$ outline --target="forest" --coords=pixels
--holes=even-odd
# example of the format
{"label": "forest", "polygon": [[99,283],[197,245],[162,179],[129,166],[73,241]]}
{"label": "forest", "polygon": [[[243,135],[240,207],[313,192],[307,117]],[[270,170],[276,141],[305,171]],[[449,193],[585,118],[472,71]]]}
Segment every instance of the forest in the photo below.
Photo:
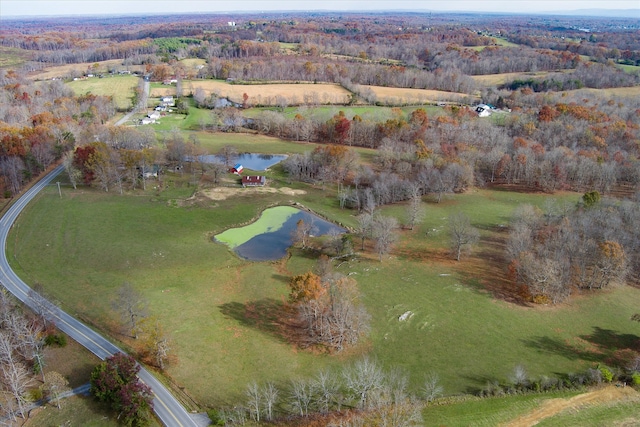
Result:
{"label": "forest", "polygon": [[[206,164],[198,159],[209,153],[204,138],[268,137],[310,147],[290,154],[276,171],[280,183],[330,196],[333,210],[350,222],[351,238],[311,244],[305,224],[299,224],[294,247],[320,261],[311,269],[292,276],[287,288],[287,312],[305,334],[294,343],[335,354],[357,346],[369,335],[377,313],[367,313],[357,282],[332,270],[329,259],[340,265],[361,249],[382,265],[393,253],[402,235],[420,227],[424,204],[446,206],[451,198],[483,190],[562,198],[569,194],[580,196],[578,204],[547,202],[543,208],[525,202],[512,212],[500,244],[499,269],[508,283],[509,301],[529,307],[561,306],[574,297],[627,285],[640,287],[640,36],[640,23],[630,18],[397,13],[391,14],[329,13],[243,14],[232,27],[227,15],[191,15],[106,18],[5,20],[0,31],[0,53],[8,64],[0,69],[0,193],[6,206],[47,169],[62,163],[69,186],[122,196],[162,190],[164,177],[150,185],[148,170],[183,175],[186,167],[196,186],[223,187],[228,166],[239,152],[227,143],[216,154],[227,157],[225,163]],[[273,383],[250,383],[244,394],[249,399],[242,407],[228,406],[209,415],[231,425],[274,420],[286,422],[341,413],[345,406],[353,409],[341,425],[421,425],[423,406],[443,394],[436,374],[428,374],[412,396],[406,379],[367,358],[350,364],[341,374],[325,370],[308,380],[294,380],[288,386],[286,404]],[[20,379],[1,383],[15,402],[14,415],[24,413],[27,367],[37,372],[42,343],[20,342],[45,333],[56,336],[45,323],[23,314],[1,293],[5,317],[0,320],[3,372],[16,371]],[[598,366],[572,378],[529,381],[520,371],[507,386],[489,383],[475,395],[487,396],[563,389],[602,382],[606,372]],[[231,87],[290,84],[307,87],[331,85],[345,91],[347,102],[337,104],[327,95],[292,91],[274,96],[229,96],[205,85],[213,80]],[[452,258],[461,263],[487,230],[479,230],[460,212],[448,216]],[[118,107],[113,95],[74,92],[74,82],[94,79],[108,88],[110,79],[134,75],[129,108]],[[140,125],[157,100],[146,92],[145,85],[176,97],[175,112],[187,125],[158,125]],[[640,381],[640,349],[636,344],[614,370],[620,382]],[[382,98],[379,88],[437,91],[452,94],[446,99]],[[289,338],[299,333],[280,318],[275,324]],[[55,78],[42,78],[43,71],[62,68]],[[137,119],[115,125],[131,109]],[[402,206],[402,221],[386,214]],[[20,328],[31,331],[20,339]]]}

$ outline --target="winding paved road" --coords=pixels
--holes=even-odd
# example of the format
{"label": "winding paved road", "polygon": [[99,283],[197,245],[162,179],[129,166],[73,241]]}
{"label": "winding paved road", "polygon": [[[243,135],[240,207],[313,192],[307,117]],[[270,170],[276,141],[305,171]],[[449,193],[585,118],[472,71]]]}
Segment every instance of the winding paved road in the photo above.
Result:
{"label": "winding paved road", "polygon": [[[0,220],[0,281],[12,294],[29,307],[34,308],[35,304],[30,295],[30,289],[15,273],[9,265],[6,255],[6,247],[9,230],[23,209],[35,196],[40,191],[56,177],[64,168],[60,165],[42,179],[20,197]],[[108,357],[122,351],[106,339],[53,304],[48,303],[47,309],[49,318],[54,321],[57,327],[97,356],[103,360]],[[184,408],[158,380],[145,369],[141,367],[139,378],[151,388],[154,394],[154,411],[163,424],[170,427],[197,427],[196,423]]]}

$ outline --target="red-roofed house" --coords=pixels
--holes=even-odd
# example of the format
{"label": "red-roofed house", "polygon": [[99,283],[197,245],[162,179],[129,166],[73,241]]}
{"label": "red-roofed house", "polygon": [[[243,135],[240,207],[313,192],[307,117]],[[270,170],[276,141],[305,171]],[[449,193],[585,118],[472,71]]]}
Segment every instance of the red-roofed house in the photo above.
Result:
{"label": "red-roofed house", "polygon": [[266,177],[264,176],[243,176],[242,179],[242,187],[257,186],[264,186],[266,182]]}

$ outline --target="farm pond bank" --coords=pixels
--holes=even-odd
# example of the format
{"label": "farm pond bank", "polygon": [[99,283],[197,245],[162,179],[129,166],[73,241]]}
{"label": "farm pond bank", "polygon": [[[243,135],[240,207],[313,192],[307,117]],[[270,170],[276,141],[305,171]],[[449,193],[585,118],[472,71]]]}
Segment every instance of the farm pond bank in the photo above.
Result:
{"label": "farm pond bank", "polygon": [[280,259],[286,255],[288,249],[292,244],[292,235],[300,220],[311,225],[311,236],[318,236],[325,235],[333,232],[342,233],[348,231],[311,213],[289,206],[279,206],[264,210],[258,220],[244,227],[232,228],[213,237],[215,241],[227,244],[239,257],[253,261],[267,261]]}

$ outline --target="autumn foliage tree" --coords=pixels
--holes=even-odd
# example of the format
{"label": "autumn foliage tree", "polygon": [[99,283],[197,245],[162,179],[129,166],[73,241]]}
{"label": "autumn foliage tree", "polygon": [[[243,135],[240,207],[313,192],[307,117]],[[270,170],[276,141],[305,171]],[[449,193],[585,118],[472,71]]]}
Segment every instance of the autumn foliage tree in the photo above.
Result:
{"label": "autumn foliage tree", "polygon": [[369,316],[359,300],[359,294],[355,281],[347,277],[335,273],[326,275],[322,278],[314,273],[310,272],[293,277],[290,282],[290,301],[297,310],[300,323],[304,330],[308,345],[320,345],[331,351],[341,351],[346,347],[357,343],[360,338],[369,331]]}
{"label": "autumn foliage tree", "polygon": [[95,368],[91,375],[91,385],[90,392],[96,399],[107,404],[112,409],[118,413],[118,418],[124,426],[141,427],[149,425],[151,418],[151,412],[153,408],[151,389],[137,377],[140,367],[132,357],[121,353],[117,353],[107,359]]}

